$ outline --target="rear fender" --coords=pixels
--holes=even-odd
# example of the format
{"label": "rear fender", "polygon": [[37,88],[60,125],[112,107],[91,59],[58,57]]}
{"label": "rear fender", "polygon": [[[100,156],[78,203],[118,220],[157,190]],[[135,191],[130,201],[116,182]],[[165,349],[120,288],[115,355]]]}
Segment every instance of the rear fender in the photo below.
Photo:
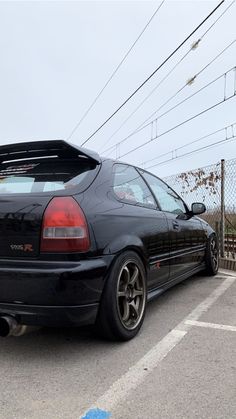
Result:
{"label": "rear fender", "polygon": [[143,243],[140,238],[134,235],[121,235],[113,240],[113,241],[106,245],[103,252],[105,254],[114,254],[119,253],[127,248],[132,247],[136,247],[140,248],[141,251],[145,253],[144,247]]}
{"label": "rear fender", "polygon": [[140,238],[134,235],[123,235],[118,237],[108,244],[105,248],[103,252],[103,254],[107,255],[114,254],[112,255],[117,255],[123,252],[130,250],[134,251],[138,254],[142,261],[144,265],[146,271],[147,271],[148,263],[148,255],[143,243]]}

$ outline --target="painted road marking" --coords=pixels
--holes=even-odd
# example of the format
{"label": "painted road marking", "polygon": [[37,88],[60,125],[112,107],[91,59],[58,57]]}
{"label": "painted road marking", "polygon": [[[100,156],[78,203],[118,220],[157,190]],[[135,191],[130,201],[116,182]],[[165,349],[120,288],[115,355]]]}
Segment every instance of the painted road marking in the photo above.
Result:
{"label": "painted road marking", "polygon": [[152,372],[159,362],[163,360],[172,349],[180,342],[187,332],[177,330],[173,330],[169,333],[154,347],[143,357],[123,375],[120,379],[116,381],[104,395],[98,399],[95,405],[106,410],[110,410],[117,404],[122,400],[127,399],[127,393],[133,390],[142,383],[146,376]]}
{"label": "painted road marking", "polygon": [[[220,296],[224,294],[229,287],[233,284],[236,278],[230,276],[225,279],[223,283],[219,286],[186,317],[171,331],[135,364],[120,378],[112,384],[108,390],[99,398],[89,410],[96,408],[108,413],[117,405],[128,397],[129,393],[142,383],[145,379],[158,365],[183,338],[192,327],[192,324],[186,323],[189,321],[197,321],[203,313],[205,313],[217,300]],[[86,413],[80,417],[82,418],[86,418]]]}
{"label": "painted road marking", "polygon": [[[226,278],[221,285],[216,288],[210,295],[209,297],[208,297],[195,308],[181,323],[177,328],[188,320],[193,320],[191,321],[197,320],[201,317],[200,316],[207,312],[210,307],[217,301],[219,297],[225,293],[229,287],[233,284],[236,279],[236,277],[235,276],[231,276],[227,278]],[[186,325],[186,327],[190,326],[191,325]],[[183,329],[186,330],[186,328]]]}
{"label": "painted road marking", "polygon": [[[129,392],[137,387],[146,377],[150,372],[152,372],[159,362],[163,360],[172,349],[180,342],[187,332],[174,329],[170,332],[156,345],[123,375],[121,378],[116,381],[102,397],[100,397],[94,405],[97,407],[106,411],[109,411],[117,404],[122,400],[126,399]],[[87,419],[87,416],[82,416],[82,419],[85,418]]]}
{"label": "painted road marking", "polygon": [[188,320],[184,323],[187,324],[194,326],[208,328],[223,330],[236,332],[236,327],[234,326],[226,325],[222,324],[218,324],[206,322],[203,322],[191,320]]}

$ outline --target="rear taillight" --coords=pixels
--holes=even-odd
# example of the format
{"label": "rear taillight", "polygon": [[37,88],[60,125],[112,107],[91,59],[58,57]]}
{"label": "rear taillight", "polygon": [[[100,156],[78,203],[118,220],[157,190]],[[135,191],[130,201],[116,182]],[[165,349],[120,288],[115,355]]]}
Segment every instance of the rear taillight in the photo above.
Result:
{"label": "rear taillight", "polygon": [[55,197],[50,202],[45,211],[43,218],[41,241],[41,252],[87,252],[90,246],[89,234],[86,219],[78,203],[71,197]]}

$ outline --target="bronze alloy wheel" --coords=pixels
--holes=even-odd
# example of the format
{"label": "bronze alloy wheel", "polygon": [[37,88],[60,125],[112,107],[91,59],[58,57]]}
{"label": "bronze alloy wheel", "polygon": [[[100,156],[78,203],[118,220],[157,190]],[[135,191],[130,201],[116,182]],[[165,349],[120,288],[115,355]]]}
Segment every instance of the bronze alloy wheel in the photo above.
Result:
{"label": "bronze alloy wheel", "polygon": [[144,275],[137,264],[132,260],[127,260],[123,265],[120,271],[119,277],[117,283],[117,300],[118,314],[121,322],[124,327],[129,330],[132,330],[136,328],[142,319],[145,308],[146,300],[146,283]]}
{"label": "bronze alloy wheel", "polygon": [[219,259],[218,248],[217,243],[215,238],[212,238],[210,244],[210,253],[212,265],[212,269],[213,267],[214,271],[217,271],[218,269]]}

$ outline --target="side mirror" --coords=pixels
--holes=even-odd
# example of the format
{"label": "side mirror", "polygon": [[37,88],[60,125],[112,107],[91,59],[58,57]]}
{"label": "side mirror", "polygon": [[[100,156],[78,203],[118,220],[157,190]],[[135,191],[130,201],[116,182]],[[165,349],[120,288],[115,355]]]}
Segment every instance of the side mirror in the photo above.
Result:
{"label": "side mirror", "polygon": [[193,203],[191,207],[191,211],[193,215],[198,215],[204,213],[206,210],[206,208],[204,204],[202,203]]}

